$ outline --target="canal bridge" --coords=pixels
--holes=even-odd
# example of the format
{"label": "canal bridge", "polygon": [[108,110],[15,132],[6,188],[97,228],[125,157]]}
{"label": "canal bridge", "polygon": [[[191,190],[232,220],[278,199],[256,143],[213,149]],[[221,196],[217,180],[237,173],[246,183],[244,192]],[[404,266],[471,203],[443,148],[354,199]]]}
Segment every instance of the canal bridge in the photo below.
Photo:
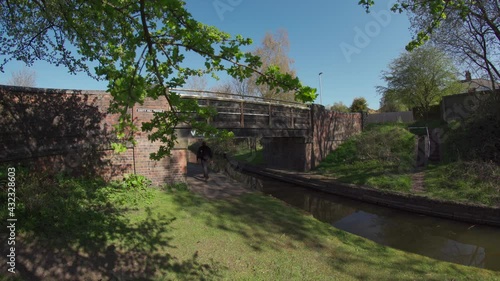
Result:
{"label": "canal bridge", "polygon": [[[152,161],[149,157],[151,153],[157,151],[161,143],[152,143],[144,132],[136,132],[136,145],[129,144],[126,152],[118,154],[113,151],[111,144],[115,138],[113,127],[118,123],[118,115],[107,113],[112,96],[103,91],[52,89],[17,87],[0,85],[0,112],[3,118],[0,122],[3,130],[0,136],[0,163],[15,162],[29,162],[41,167],[49,166],[58,170],[68,169],[74,172],[82,171],[92,167],[95,172],[106,174],[108,178],[118,177],[124,173],[139,173],[151,178],[155,184],[181,180],[185,177],[189,153],[188,146],[196,137],[196,132],[192,131],[188,124],[179,124],[177,131],[179,142],[174,149],[171,156],[160,161]],[[304,171],[314,168],[326,155],[349,137],[361,131],[362,125],[362,115],[358,113],[340,113],[327,110],[324,106],[315,104],[307,105],[299,103],[224,93],[176,89],[183,99],[195,99],[200,106],[215,108],[217,115],[205,121],[216,127],[233,132],[236,137],[243,138],[249,137],[262,139],[264,160],[271,167]],[[138,127],[144,122],[150,121],[155,111],[168,110],[169,105],[164,97],[157,100],[147,99],[141,104],[134,105],[129,111]]]}
{"label": "canal bridge", "polygon": [[[309,105],[295,102],[216,92],[185,90],[176,90],[185,99],[195,99],[201,107],[212,107],[217,111],[217,115],[205,121],[215,127],[233,132],[236,137],[256,137],[262,139],[264,158],[266,165],[279,168],[304,171],[312,169],[327,155],[341,143],[351,136],[361,131],[362,125],[362,113],[340,113],[327,110],[324,106],[315,104]],[[187,124],[182,124],[178,127],[181,131],[180,136],[187,137],[188,132],[181,132],[190,129]]]}

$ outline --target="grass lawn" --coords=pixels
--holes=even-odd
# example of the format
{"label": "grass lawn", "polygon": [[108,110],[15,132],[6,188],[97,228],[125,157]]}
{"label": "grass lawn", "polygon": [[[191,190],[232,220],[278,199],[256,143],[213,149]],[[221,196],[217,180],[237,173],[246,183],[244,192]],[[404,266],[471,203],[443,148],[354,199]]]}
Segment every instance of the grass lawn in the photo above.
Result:
{"label": "grass lawn", "polygon": [[377,160],[363,161],[357,161],[350,163],[339,163],[331,161],[327,158],[320,165],[316,171],[318,173],[328,175],[333,177],[340,182],[350,183],[360,185],[365,185],[377,188],[395,191],[406,192],[410,192],[412,183],[411,174],[406,170],[400,171],[397,166],[391,165]]}
{"label": "grass lawn", "polygon": [[460,161],[436,165],[430,165],[426,168],[425,183],[426,194],[430,197],[453,201],[464,202],[479,204],[490,206],[500,206],[500,167],[493,164]]}
{"label": "grass lawn", "polygon": [[[500,280],[500,273],[438,261],[429,258],[392,249],[337,229],[313,218],[309,215],[274,198],[257,193],[227,200],[209,200],[192,193],[180,187],[171,189],[128,189],[126,193],[110,191],[93,196],[81,189],[74,195],[68,190],[69,203],[46,202],[47,214],[57,206],[60,217],[52,217],[51,225],[46,227],[36,224],[20,231],[18,243],[18,270],[25,273],[18,280],[76,280],[95,280],[113,278],[117,280]],[[9,280],[9,274],[5,274],[0,280]],[[7,272],[2,264],[2,274]]]}

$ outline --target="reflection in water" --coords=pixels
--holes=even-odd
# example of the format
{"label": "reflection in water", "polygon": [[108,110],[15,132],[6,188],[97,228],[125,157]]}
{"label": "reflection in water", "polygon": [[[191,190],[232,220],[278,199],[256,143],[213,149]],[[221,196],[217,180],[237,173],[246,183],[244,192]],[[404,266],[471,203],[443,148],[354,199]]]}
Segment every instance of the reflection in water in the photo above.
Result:
{"label": "reflection in water", "polygon": [[[427,256],[441,260],[500,271],[500,228],[470,224],[416,214],[357,201],[329,194],[274,180],[257,175],[249,174],[246,183],[263,192],[309,212],[317,219],[329,223],[335,227],[391,247]],[[261,181],[255,181],[256,177]]]}

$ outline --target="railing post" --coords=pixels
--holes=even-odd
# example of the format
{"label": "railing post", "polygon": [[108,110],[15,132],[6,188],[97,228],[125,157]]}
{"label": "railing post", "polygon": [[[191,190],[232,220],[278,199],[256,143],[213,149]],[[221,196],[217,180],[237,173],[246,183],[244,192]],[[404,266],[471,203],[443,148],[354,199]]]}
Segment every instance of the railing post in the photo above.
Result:
{"label": "railing post", "polygon": [[293,130],[294,126],[294,114],[293,107],[290,108],[291,118],[291,127]]}
{"label": "railing post", "polygon": [[245,127],[244,122],[244,103],[242,100],[240,103],[240,127],[243,128]]}
{"label": "railing post", "polygon": [[269,119],[268,120],[269,124],[269,128],[272,128],[272,106],[273,105],[269,104],[269,108],[268,115]]}

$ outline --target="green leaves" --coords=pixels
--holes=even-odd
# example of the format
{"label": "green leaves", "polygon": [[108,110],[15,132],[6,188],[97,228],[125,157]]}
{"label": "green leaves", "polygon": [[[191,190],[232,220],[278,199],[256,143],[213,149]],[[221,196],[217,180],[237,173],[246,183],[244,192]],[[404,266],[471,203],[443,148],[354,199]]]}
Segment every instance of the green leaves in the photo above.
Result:
{"label": "green leaves", "polygon": [[[195,20],[185,8],[185,2],[181,0],[148,1],[144,0],[106,0],[35,1],[12,0],[0,2],[0,53],[6,55],[8,59],[18,59],[30,64],[37,60],[43,60],[66,67],[72,72],[84,71],[96,79],[108,80],[108,92],[114,97],[109,112],[121,114],[119,123],[115,128],[117,135],[121,141],[133,143],[134,132],[139,129],[134,126],[129,110],[136,104],[142,104],[146,98],[156,99],[164,96],[173,110],[155,114],[152,121],[142,124],[142,129],[148,132],[150,141],[160,141],[165,145],[152,157],[158,159],[169,154],[176,142],[175,129],[178,124],[187,123],[209,135],[221,135],[216,130],[195,118],[209,118],[216,112],[181,100],[178,95],[168,90],[182,87],[189,76],[211,74],[215,79],[221,70],[238,79],[247,78],[263,64],[259,57],[243,51],[242,47],[252,44],[252,40],[239,35],[232,38],[229,34]],[[279,73],[279,69],[272,68],[263,74],[262,83],[269,83],[276,88],[295,91],[297,100],[312,102],[315,96],[315,89],[304,87],[297,78]],[[184,62],[188,53],[196,55],[204,61],[198,69]],[[114,143],[113,148],[118,152],[123,151],[125,146]],[[90,61],[98,65],[92,70],[89,66]],[[72,54],[73,49],[77,49],[77,55]]]}
{"label": "green leaves", "polygon": [[302,84],[298,78],[285,73],[281,73],[279,67],[271,65],[262,76],[257,79],[257,84],[267,84],[271,90],[284,91],[296,91],[295,100],[307,103],[311,103],[317,98],[316,89],[310,87],[304,86]]}
{"label": "green leaves", "polygon": [[451,60],[441,51],[435,47],[425,45],[410,53],[404,53],[390,63],[389,70],[382,72],[382,77],[387,83],[387,87],[379,87],[379,91],[383,96],[384,103],[389,104],[404,105],[408,109],[415,107],[422,107],[424,111],[428,111],[430,106],[439,103],[442,96],[449,94],[452,89],[457,89],[453,86],[457,81],[456,70]]}
{"label": "green leaves", "polygon": [[[430,35],[434,32],[447,17],[447,14],[453,11],[459,11],[462,19],[465,19],[470,12],[470,5],[475,1],[457,0],[430,0],[426,1],[408,0],[399,0],[390,8],[394,12],[401,13],[405,11],[413,12],[425,9],[428,13],[429,18],[431,19],[426,27],[417,31],[415,38],[407,44],[406,49],[408,51],[412,51],[426,43],[430,39]],[[361,0],[357,3],[362,6],[369,12],[371,7],[375,4],[375,0]]]}

